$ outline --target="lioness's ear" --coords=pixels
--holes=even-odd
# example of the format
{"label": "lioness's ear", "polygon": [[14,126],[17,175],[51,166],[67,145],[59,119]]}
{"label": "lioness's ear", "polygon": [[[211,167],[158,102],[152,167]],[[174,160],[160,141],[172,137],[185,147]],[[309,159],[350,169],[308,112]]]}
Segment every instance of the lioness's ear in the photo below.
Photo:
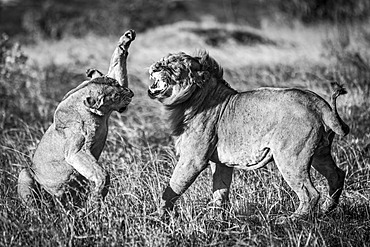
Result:
{"label": "lioness's ear", "polygon": [[91,68],[89,69],[87,69],[86,72],[86,76],[93,79],[97,77],[99,77],[103,76],[103,72],[102,74],[99,70]]}
{"label": "lioness's ear", "polygon": [[[86,107],[87,107],[89,111],[97,115],[102,116],[104,115],[104,113],[98,109],[102,104],[102,99],[101,97],[98,97],[98,100],[97,100],[92,97],[89,96],[85,98],[83,102]],[[100,98],[100,101],[99,99]]]}

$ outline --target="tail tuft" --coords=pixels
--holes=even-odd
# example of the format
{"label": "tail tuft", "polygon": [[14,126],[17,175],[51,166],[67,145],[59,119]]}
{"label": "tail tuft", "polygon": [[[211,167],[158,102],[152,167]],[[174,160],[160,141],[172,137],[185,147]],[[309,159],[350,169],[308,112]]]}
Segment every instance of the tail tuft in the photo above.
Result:
{"label": "tail tuft", "polygon": [[332,95],[332,99],[333,97],[334,99],[341,95],[347,94],[347,90],[344,88],[343,84],[339,84],[338,82],[334,81],[335,82],[331,82],[331,86],[333,91]]}
{"label": "tail tuft", "polygon": [[331,103],[333,110],[334,115],[335,119],[340,123],[337,126],[336,130],[333,129],[335,133],[341,136],[344,136],[348,134],[349,132],[349,126],[346,124],[344,122],[340,117],[337,110],[336,101],[337,97],[339,96],[347,93],[346,89],[342,85],[337,82],[331,82],[331,86],[333,91],[332,94],[331,99]]}

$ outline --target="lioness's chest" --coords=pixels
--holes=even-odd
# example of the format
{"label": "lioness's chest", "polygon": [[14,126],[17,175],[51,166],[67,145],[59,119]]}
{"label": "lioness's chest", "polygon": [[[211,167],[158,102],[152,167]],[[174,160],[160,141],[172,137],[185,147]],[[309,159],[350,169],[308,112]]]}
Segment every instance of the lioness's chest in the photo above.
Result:
{"label": "lioness's chest", "polygon": [[98,159],[105,145],[106,140],[108,132],[108,125],[106,121],[105,121],[96,126],[95,130],[95,134],[93,138],[91,148],[91,152],[96,159]]}

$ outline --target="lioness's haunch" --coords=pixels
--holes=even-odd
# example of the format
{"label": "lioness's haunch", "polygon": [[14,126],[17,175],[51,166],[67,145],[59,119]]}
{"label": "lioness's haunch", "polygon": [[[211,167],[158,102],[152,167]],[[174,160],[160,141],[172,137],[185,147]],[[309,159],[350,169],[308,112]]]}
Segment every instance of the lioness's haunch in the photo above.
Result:
{"label": "lioness's haunch", "polygon": [[[264,88],[243,92],[238,92],[230,87],[223,78],[223,71],[219,64],[205,52],[201,52],[194,57],[181,53],[168,55],[152,65],[149,70],[150,78],[154,81],[148,90],[149,97],[161,101],[168,111],[172,132],[177,137],[176,148],[179,159],[168,185],[162,196],[160,213],[172,209],[177,198],[186,191],[200,173],[211,163],[213,175],[213,202],[217,205],[222,205],[227,202],[234,167],[249,170],[259,168],[273,160],[286,181],[298,196],[300,203],[298,209],[289,217],[294,218],[305,216],[316,206],[320,195],[311,182],[309,171],[312,166],[329,181],[329,194],[322,208],[325,213],[331,210],[337,205],[344,183],[345,173],[336,166],[331,155],[331,145],[335,134],[344,136],[349,132],[349,128],[340,118],[336,109],[336,98],[346,91],[339,85],[335,83],[331,106],[318,95],[310,91],[291,88]],[[287,218],[283,217],[278,221],[285,222]]]}
{"label": "lioness's haunch", "polygon": [[26,202],[31,202],[36,184],[40,185],[49,193],[58,197],[63,195],[69,183],[76,174],[81,175],[86,179],[94,182],[95,186],[93,192],[96,196],[104,198],[108,191],[109,177],[106,171],[99,165],[98,160],[106,141],[108,130],[108,119],[113,111],[123,112],[131,101],[134,94],[128,87],[126,63],[129,45],[135,38],[134,30],[129,30],[121,37],[117,47],[113,53],[108,76],[103,76],[98,70],[88,70],[86,75],[92,79],[85,81],[67,93],[56,109],[53,123],[44,134],[34,154],[31,167],[23,169],[19,174],[18,185],[19,196]]}

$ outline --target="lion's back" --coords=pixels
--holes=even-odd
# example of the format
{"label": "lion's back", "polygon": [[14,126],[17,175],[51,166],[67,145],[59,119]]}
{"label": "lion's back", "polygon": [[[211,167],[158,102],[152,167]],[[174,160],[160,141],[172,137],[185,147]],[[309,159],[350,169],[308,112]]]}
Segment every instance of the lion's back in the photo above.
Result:
{"label": "lion's back", "polygon": [[[327,104],[323,99],[313,93],[306,91],[297,89],[267,88],[263,88],[245,92],[232,96],[220,119],[218,130],[218,148],[221,159],[223,156],[227,159],[244,160],[250,156],[254,155],[265,148],[269,148],[275,145],[299,145],[300,140],[311,134],[312,127],[318,129],[323,125],[320,113],[315,105],[318,103]],[[244,150],[242,153],[238,150]]]}

